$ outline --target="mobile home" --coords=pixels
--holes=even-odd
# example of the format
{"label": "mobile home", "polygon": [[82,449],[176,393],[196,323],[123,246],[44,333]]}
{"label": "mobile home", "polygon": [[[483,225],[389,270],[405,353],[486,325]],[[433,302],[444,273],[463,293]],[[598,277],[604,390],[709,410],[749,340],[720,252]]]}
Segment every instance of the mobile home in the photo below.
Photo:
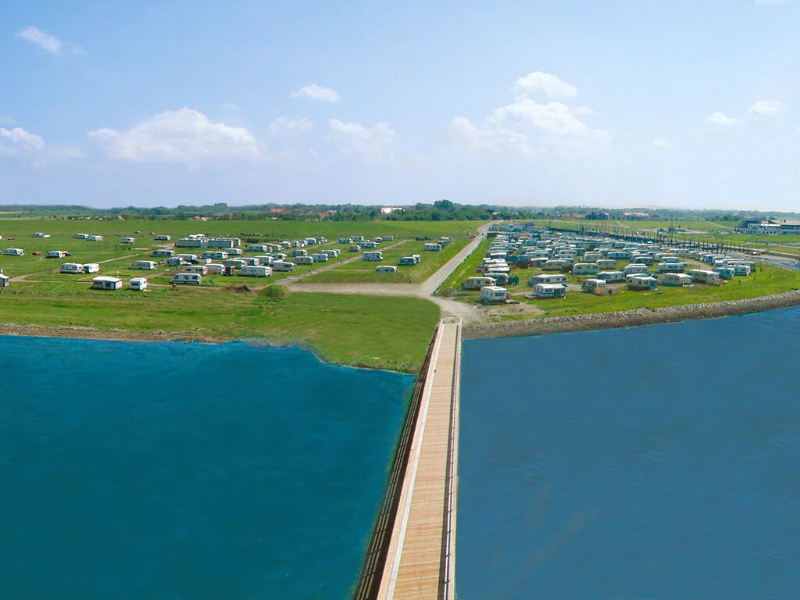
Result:
{"label": "mobile home", "polygon": [[92,289],[109,290],[117,290],[122,288],[122,280],[118,278],[114,277],[106,276],[100,276],[93,278]]}
{"label": "mobile home", "polygon": [[102,241],[104,239],[102,235],[91,235],[86,238],[89,241],[97,242]]}
{"label": "mobile home", "polygon": [[496,280],[496,284],[501,285],[505,285],[509,282],[509,277],[508,272],[488,271],[484,274],[488,277],[490,277]]}
{"label": "mobile home", "polygon": [[735,267],[718,267],[713,269],[719,274],[720,278],[728,280],[733,278],[735,275]]}
{"label": "mobile home", "polygon": [[489,277],[468,277],[461,285],[462,289],[467,290],[478,290],[485,286],[494,286],[496,282],[495,278]]}
{"label": "mobile home", "polygon": [[133,278],[129,280],[129,286],[131,290],[138,291],[142,291],[146,289],[148,284],[146,278]]}
{"label": "mobile home", "polygon": [[46,258],[63,258],[68,254],[65,252],[56,250],[46,251]]}
{"label": "mobile home", "polygon": [[204,265],[208,274],[215,274],[219,275],[224,274],[225,270],[225,265],[217,263],[208,263],[210,264]]}
{"label": "mobile home", "polygon": [[626,276],[626,281],[628,289],[637,291],[646,290],[655,290],[657,287],[657,280],[649,275],[639,274],[631,274]]}
{"label": "mobile home", "polygon": [[200,285],[202,281],[202,275],[198,273],[185,272],[181,272],[174,275],[171,281],[174,284],[179,284]]}
{"label": "mobile home", "polygon": [[134,237],[123,237],[120,239],[120,243],[125,244],[132,244],[136,241]]}
{"label": "mobile home", "polygon": [[239,275],[243,276],[258,277],[266,277],[271,276],[272,272],[271,267],[267,266],[247,266],[240,269]]}
{"label": "mobile home", "polygon": [[556,259],[552,260],[548,260],[542,267],[542,270],[549,271],[561,271],[570,267],[570,263],[568,261],[560,259]]}
{"label": "mobile home", "polygon": [[423,246],[423,250],[426,251],[439,251],[442,249],[442,245],[438,243],[425,243]]}
{"label": "mobile home", "polygon": [[626,276],[633,274],[648,274],[649,272],[648,266],[646,264],[632,263],[623,268],[623,272]]}
{"label": "mobile home", "polygon": [[77,233],[72,236],[76,239],[81,239],[85,240],[89,238],[89,235],[84,233]]}
{"label": "mobile home", "polygon": [[409,256],[405,257],[401,257],[398,262],[399,267],[400,266],[414,266],[418,263],[417,262],[413,256]]}
{"label": "mobile home", "polygon": [[273,270],[277,272],[289,272],[294,271],[296,266],[294,262],[280,261],[275,261],[272,266]]}
{"label": "mobile home", "polygon": [[617,265],[617,261],[612,259],[597,259],[597,265],[599,270],[609,270],[616,269]]}
{"label": "mobile home", "polygon": [[599,266],[595,263],[576,263],[573,267],[572,271],[573,275],[577,276],[596,275],[599,271]]}
{"label": "mobile home", "polygon": [[171,237],[170,235],[160,234],[156,234],[153,239],[156,241],[171,241]]}
{"label": "mobile home", "polygon": [[156,270],[158,265],[153,261],[149,261],[142,260],[138,261],[133,261],[130,266],[130,270]]}
{"label": "mobile home", "polygon": [[311,256],[298,256],[293,259],[296,264],[301,265],[310,265],[314,263],[313,257]]}
{"label": "mobile home", "polygon": [[593,293],[596,289],[603,288],[607,287],[607,283],[605,280],[599,279],[590,278],[583,281],[581,287],[582,291],[587,292]]}
{"label": "mobile home", "polygon": [[486,304],[501,303],[506,301],[508,297],[508,293],[507,289],[502,287],[492,285],[490,286],[485,286],[480,288],[480,301]]}
{"label": "mobile home", "polygon": [[89,273],[95,273],[100,271],[100,265],[97,263],[87,263],[83,265],[84,271],[82,272]]}
{"label": "mobile home", "polygon": [[7,248],[3,250],[3,255],[14,256],[23,256],[24,254],[24,249],[18,248]]}
{"label": "mobile home", "polygon": [[3,274],[0,274],[0,287],[8,287],[10,282],[9,277]]}
{"label": "mobile home", "polygon": [[207,265],[190,265],[186,267],[184,272],[187,273],[202,275],[207,275],[208,273]]}
{"label": "mobile home", "polygon": [[362,260],[366,261],[375,262],[383,261],[382,251],[374,251],[372,252],[366,252],[362,254]]}
{"label": "mobile home", "polygon": [[318,262],[327,262],[329,261],[329,257],[327,254],[323,253],[313,253],[312,258],[315,263]]}
{"label": "mobile home", "polygon": [[603,280],[609,283],[620,282],[625,282],[625,276],[624,272],[620,271],[602,271],[597,274],[595,278]]}
{"label": "mobile home", "polygon": [[157,249],[152,252],[150,256],[157,258],[169,258],[175,256],[175,251],[166,249]]}
{"label": "mobile home", "polygon": [[77,263],[63,263],[60,267],[60,273],[74,274],[83,273],[84,271],[84,265]]}
{"label": "mobile home", "polygon": [[393,274],[397,272],[397,268],[394,266],[386,265],[382,265],[375,268],[375,272],[380,273],[391,273]]}
{"label": "mobile home", "polygon": [[545,274],[543,273],[529,278],[528,285],[534,287],[539,284],[559,284],[566,285],[568,281],[568,277],[563,274]]}
{"label": "mobile home", "polygon": [[695,282],[718,286],[722,283],[718,272],[709,270],[697,269],[692,269],[687,272],[687,275],[691,276]]}
{"label": "mobile home", "polygon": [[687,264],[682,262],[674,263],[660,262],[657,266],[657,273],[684,273]]}
{"label": "mobile home", "polygon": [[559,284],[537,283],[533,289],[533,296],[537,298],[565,298],[566,290],[565,285]]}
{"label": "mobile home", "polygon": [[667,272],[661,274],[658,279],[658,283],[663,286],[674,287],[689,286],[693,284],[693,279],[691,276],[681,273]]}

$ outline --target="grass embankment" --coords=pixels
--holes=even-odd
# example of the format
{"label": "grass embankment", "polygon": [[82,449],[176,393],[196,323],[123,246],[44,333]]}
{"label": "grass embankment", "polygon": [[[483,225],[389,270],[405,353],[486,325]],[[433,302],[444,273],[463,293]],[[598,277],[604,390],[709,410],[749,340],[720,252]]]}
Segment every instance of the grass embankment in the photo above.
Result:
{"label": "grass embankment", "polygon": [[216,339],[266,339],[282,343],[299,343],[313,346],[327,361],[348,365],[358,365],[416,373],[421,364],[439,316],[439,308],[432,302],[421,299],[397,297],[376,297],[304,293],[276,299],[250,293],[221,289],[158,288],[139,293],[127,290],[114,292],[97,291],[70,283],[32,284],[21,282],[10,288],[0,290],[0,321],[6,323],[60,327],[88,327],[111,332],[120,330],[143,334],[168,333],[179,339],[211,338]]}
{"label": "grass embankment", "polygon": [[[359,260],[352,263],[344,264],[330,271],[313,275],[303,280],[303,283],[316,284],[379,283],[399,283],[414,284],[423,282],[460,251],[470,241],[466,238],[458,238],[441,251],[433,252],[423,250],[424,242],[412,241],[406,241],[395,247],[383,252],[384,262],[370,262]],[[400,257],[419,253],[421,258],[420,263],[414,266],[397,266]],[[375,268],[379,265],[392,265],[397,267],[397,273],[376,273]]]}

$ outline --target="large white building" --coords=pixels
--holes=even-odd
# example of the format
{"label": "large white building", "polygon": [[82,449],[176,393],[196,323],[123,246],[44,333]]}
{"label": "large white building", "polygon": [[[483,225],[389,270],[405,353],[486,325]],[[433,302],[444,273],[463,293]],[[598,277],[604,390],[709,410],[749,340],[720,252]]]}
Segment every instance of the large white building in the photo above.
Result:
{"label": "large white building", "polygon": [[755,235],[800,235],[800,221],[796,220],[784,220],[772,219],[767,221],[757,220],[746,220],[742,222],[736,230],[741,233]]}

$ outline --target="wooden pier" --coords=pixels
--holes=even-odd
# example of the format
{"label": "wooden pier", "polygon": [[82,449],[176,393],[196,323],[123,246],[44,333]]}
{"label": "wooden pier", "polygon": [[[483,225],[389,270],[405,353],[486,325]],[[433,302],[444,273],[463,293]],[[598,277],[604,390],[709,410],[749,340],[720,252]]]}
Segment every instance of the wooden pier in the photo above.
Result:
{"label": "wooden pier", "polygon": [[438,328],[415,395],[412,401],[384,503],[377,521],[355,598],[359,600],[455,600],[455,547],[457,492],[458,415],[461,339],[461,321],[455,319],[442,321]]}

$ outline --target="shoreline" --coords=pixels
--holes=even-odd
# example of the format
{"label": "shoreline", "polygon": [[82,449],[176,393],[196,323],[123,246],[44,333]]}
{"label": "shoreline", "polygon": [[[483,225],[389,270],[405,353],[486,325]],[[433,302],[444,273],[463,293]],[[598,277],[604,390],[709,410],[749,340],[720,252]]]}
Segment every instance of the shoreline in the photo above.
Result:
{"label": "shoreline", "polygon": [[463,328],[463,339],[472,339],[531,336],[549,334],[634,327],[665,323],[673,323],[691,320],[708,319],[757,313],[775,309],[792,307],[800,305],[800,290],[793,290],[784,293],[747,299],[656,308],[652,309],[642,308],[626,311],[587,314],[563,317],[544,317],[536,319],[500,322],[477,322],[465,324]]}

